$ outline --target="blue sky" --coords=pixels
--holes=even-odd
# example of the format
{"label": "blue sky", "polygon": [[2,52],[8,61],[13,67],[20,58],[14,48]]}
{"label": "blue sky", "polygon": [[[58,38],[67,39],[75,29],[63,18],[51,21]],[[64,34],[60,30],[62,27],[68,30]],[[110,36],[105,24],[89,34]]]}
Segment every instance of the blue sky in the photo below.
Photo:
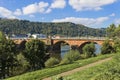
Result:
{"label": "blue sky", "polygon": [[120,23],[120,0],[0,0],[0,17],[5,18],[13,19],[16,18],[21,20],[22,19],[33,21],[42,22],[72,22],[77,24],[81,24],[85,25],[89,27],[98,28],[108,27],[109,25],[113,23],[118,24]]}

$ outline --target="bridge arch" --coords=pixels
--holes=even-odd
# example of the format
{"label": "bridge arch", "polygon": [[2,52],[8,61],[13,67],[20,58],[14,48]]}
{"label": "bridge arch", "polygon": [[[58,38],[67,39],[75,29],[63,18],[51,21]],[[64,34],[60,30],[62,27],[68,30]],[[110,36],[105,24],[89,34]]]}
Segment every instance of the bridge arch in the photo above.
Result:
{"label": "bridge arch", "polygon": [[[100,45],[102,44],[98,44],[100,43],[93,41],[95,42],[91,41],[87,41],[83,43],[78,46],[78,49],[80,53],[83,53],[83,50],[82,50],[85,45],[87,44],[94,43],[96,45],[102,46]],[[95,47],[96,47],[96,46],[95,45]]]}
{"label": "bridge arch", "polygon": [[26,40],[22,40],[17,46],[19,47],[16,47],[20,50],[24,50],[25,49],[25,45],[27,41]]}
{"label": "bridge arch", "polygon": [[68,43],[65,41],[59,41],[53,44],[53,52],[56,53],[61,53],[61,46],[64,45],[69,45],[70,47],[69,43]]}

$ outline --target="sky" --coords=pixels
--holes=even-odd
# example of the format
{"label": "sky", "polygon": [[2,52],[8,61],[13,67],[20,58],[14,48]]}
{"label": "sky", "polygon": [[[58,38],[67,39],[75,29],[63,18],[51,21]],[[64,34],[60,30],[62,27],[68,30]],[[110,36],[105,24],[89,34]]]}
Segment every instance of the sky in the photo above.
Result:
{"label": "sky", "polygon": [[120,0],[0,0],[0,17],[3,18],[14,19],[27,20],[37,22],[70,22],[78,24],[82,24],[89,27],[94,28],[105,28],[109,26],[109,25],[113,23],[117,25],[120,23]]}

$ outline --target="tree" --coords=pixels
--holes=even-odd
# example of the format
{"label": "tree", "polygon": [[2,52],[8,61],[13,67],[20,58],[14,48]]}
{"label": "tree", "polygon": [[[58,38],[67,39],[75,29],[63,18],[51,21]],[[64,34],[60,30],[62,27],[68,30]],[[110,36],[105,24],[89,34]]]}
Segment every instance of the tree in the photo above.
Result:
{"label": "tree", "polygon": [[112,44],[110,44],[109,40],[105,40],[107,41],[104,41],[103,45],[102,43],[101,52],[103,54],[108,54],[113,52],[114,50],[112,46]]}
{"label": "tree", "polygon": [[86,58],[90,57],[95,56],[95,47],[94,43],[89,43],[91,44],[86,44],[83,48],[83,53],[85,54]]}
{"label": "tree", "polygon": [[[9,75],[10,70],[14,69],[13,68],[13,67],[15,60],[16,48],[15,44],[12,40],[8,40],[6,39],[4,34],[1,32],[0,33],[0,58],[1,70],[3,78],[4,78],[6,73],[7,74]],[[8,68],[7,73],[5,69],[7,68],[7,70]]]}
{"label": "tree", "polygon": [[113,36],[119,38],[120,36],[120,25],[117,25],[119,26],[115,29],[114,34],[116,36]]}
{"label": "tree", "polygon": [[44,67],[44,63],[45,51],[45,46],[44,42],[41,41],[36,39],[37,40],[32,40],[26,43],[25,51],[24,55],[30,64],[31,66],[31,70],[34,70],[39,69],[43,67]]}
{"label": "tree", "polygon": [[109,38],[113,38],[115,36],[115,32],[116,28],[115,24],[111,24],[107,29],[106,32],[107,30],[107,35]]}
{"label": "tree", "polygon": [[114,40],[114,44],[113,47],[115,51],[115,52],[119,52],[120,50],[120,39],[118,38]]}

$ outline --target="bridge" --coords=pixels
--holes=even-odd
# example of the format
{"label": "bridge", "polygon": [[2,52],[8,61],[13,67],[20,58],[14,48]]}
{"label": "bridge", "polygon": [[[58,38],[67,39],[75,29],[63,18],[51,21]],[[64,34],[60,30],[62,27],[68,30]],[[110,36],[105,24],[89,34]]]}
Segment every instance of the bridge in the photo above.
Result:
{"label": "bridge", "polygon": [[[61,47],[61,44],[65,44],[70,46],[72,50],[73,49],[78,49],[81,53],[82,51],[83,46],[92,42],[95,44],[97,44],[102,45],[103,43],[106,39],[105,37],[65,37],[61,38],[37,38],[42,41],[47,45],[49,46],[49,51],[53,52],[54,53],[60,53],[61,49],[60,51]],[[15,43],[21,46],[25,46],[25,43],[33,39],[30,38],[21,39],[17,38],[12,38],[14,39],[11,38]]]}

